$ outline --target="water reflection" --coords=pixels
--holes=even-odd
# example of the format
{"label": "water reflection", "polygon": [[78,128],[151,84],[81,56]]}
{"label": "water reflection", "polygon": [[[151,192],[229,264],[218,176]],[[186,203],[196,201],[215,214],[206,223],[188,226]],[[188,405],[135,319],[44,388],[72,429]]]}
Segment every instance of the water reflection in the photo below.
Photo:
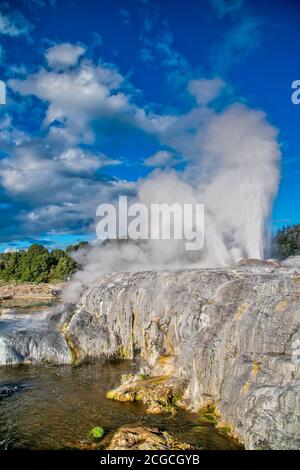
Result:
{"label": "water reflection", "polygon": [[137,423],[154,426],[167,430],[172,434],[200,448],[211,449],[233,449],[238,447],[236,443],[207,424],[193,430],[193,426],[200,424],[197,414],[180,412],[175,416],[146,416],[144,407],[140,404],[114,402],[105,398],[105,392],[119,384],[120,375],[137,369],[138,365],[129,361],[120,361],[103,364],[100,362],[78,366],[26,366],[4,367],[0,368],[0,384],[4,382],[20,384],[24,387],[10,397],[0,401],[0,448],[58,449],[63,448],[76,448],[81,442],[85,440],[90,429],[94,426],[100,425],[105,428],[107,435],[121,425],[126,424]]}

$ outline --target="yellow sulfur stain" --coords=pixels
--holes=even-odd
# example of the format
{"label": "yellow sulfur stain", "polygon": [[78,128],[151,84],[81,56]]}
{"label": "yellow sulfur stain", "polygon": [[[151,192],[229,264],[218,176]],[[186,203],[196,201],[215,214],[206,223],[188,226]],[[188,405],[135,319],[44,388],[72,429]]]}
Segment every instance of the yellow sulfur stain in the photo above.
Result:
{"label": "yellow sulfur stain", "polygon": [[246,382],[243,386],[241,390],[241,394],[246,394],[248,391],[250,387],[250,382]]}
{"label": "yellow sulfur stain", "polygon": [[287,300],[283,300],[279,302],[276,306],[276,312],[279,313],[284,311],[288,309],[289,304]]}
{"label": "yellow sulfur stain", "polygon": [[236,319],[239,320],[240,320],[241,317],[247,309],[248,308],[248,304],[244,303],[246,304],[240,304],[238,307],[236,314]]}
{"label": "yellow sulfur stain", "polygon": [[262,365],[262,364],[256,361],[254,361],[252,365],[252,368],[251,373],[253,377],[256,377],[259,372],[260,372]]}

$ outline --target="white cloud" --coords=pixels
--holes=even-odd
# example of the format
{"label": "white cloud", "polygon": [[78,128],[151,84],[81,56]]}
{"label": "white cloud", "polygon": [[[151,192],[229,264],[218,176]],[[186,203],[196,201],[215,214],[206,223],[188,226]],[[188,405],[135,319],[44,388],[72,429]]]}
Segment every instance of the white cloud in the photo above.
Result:
{"label": "white cloud", "polygon": [[17,147],[9,156],[0,161],[0,179],[2,190],[16,203],[22,203],[23,209],[17,214],[18,228],[23,234],[30,234],[39,233],[51,230],[86,230],[89,225],[93,225],[98,204],[111,201],[119,191],[125,194],[131,191],[132,184],[116,180],[103,179],[96,172],[104,166],[117,164],[118,162],[109,158],[103,154],[97,154],[78,148],[70,148],[57,155],[57,149],[49,149],[40,142],[32,142],[28,145]]}
{"label": "white cloud", "polygon": [[63,167],[63,168],[72,173],[85,174],[94,173],[99,169],[105,166],[110,165],[114,165],[119,163],[118,161],[109,159],[106,155],[102,154],[94,154],[86,152],[79,148],[70,148],[60,154],[55,160],[59,162]]}
{"label": "white cloud", "polygon": [[[136,92],[133,88],[113,65],[106,63],[95,65],[89,61],[83,61],[74,68],[62,71],[41,69],[37,72],[24,78],[8,80],[8,85],[13,91],[24,96],[34,95],[48,104],[43,123],[44,128],[49,127],[49,136],[53,141],[66,140],[69,146],[81,144],[93,144],[95,136],[91,122],[102,120],[113,120],[122,124],[140,128],[148,132],[156,134],[160,133],[176,120],[176,116],[162,115],[157,114],[150,110],[138,106],[132,101]],[[59,127],[50,125],[54,123],[60,123]]]}
{"label": "white cloud", "polygon": [[150,167],[170,167],[175,165],[179,162],[176,158],[173,152],[165,150],[161,150],[144,160],[144,165]]}
{"label": "white cloud", "polygon": [[30,24],[20,13],[16,13],[8,15],[4,15],[4,14],[0,12],[0,34],[12,37],[17,37],[21,35],[28,35],[32,27]]}
{"label": "white cloud", "polygon": [[70,43],[61,43],[63,44],[58,44],[51,47],[47,50],[45,55],[48,65],[53,68],[61,68],[73,66],[77,64],[79,59],[85,52],[85,48],[79,45],[74,45]]}
{"label": "white cloud", "polygon": [[[80,148],[70,148],[57,155],[52,155],[52,151],[33,142],[31,144],[16,149],[15,153],[8,158],[2,159],[0,163],[2,185],[9,193],[26,197],[27,194],[31,197],[33,193],[37,193],[40,200],[47,201],[54,201],[67,200],[75,202],[79,194],[78,189],[81,185],[85,187],[88,181],[82,182],[78,178],[91,176],[100,168],[110,165],[114,165],[118,163],[117,161],[109,158],[103,154],[95,154],[85,151]],[[75,184],[76,190],[72,195],[71,188]],[[96,180],[91,185],[103,184]],[[55,193],[49,193],[49,189],[55,190]]]}
{"label": "white cloud", "polygon": [[131,97],[122,90],[124,79],[120,73],[109,64],[103,64],[96,66],[86,61],[73,70],[67,70],[63,72],[42,70],[24,79],[12,79],[8,81],[8,86],[23,96],[33,95],[44,101],[48,102],[48,107],[44,121],[44,126],[48,126],[55,121],[61,122],[67,131],[69,136],[73,136],[75,142],[82,143],[91,143],[93,138],[89,124],[93,120],[101,118],[123,117],[132,118],[137,109],[130,102]]}
{"label": "white cloud", "polygon": [[17,146],[24,142],[26,140],[28,140],[28,136],[22,131],[16,128],[13,124],[12,119],[10,115],[6,113],[1,117],[0,122],[0,142],[2,146],[2,150],[4,151],[6,145],[10,145]]}
{"label": "white cloud", "polygon": [[[23,96],[34,95],[48,105],[43,123],[46,136],[37,141],[31,141],[17,147],[0,164],[2,188],[12,199],[29,204],[19,216],[20,221],[28,232],[32,229],[37,231],[84,227],[94,219],[96,206],[102,202],[110,202],[116,194],[133,192],[136,186],[127,182],[100,181],[99,170],[103,165],[115,163],[97,151],[83,150],[92,147],[83,144],[93,144],[95,136],[95,122],[113,123],[117,133],[124,124],[140,129],[156,137],[160,145],[169,149],[161,150],[146,159],[145,165],[167,168],[177,163],[177,157],[184,159],[186,166],[185,171],[175,172],[169,187],[165,183],[168,179],[157,176],[155,186],[161,189],[160,194],[170,200],[178,198],[178,181],[189,187],[188,193],[197,195],[197,202],[205,202],[208,213],[208,236],[215,263],[223,264],[234,259],[239,255],[258,256],[262,253],[261,242],[266,220],[270,212],[271,202],[277,188],[279,151],[275,131],[268,123],[263,114],[240,105],[232,106],[217,112],[211,107],[204,106],[219,95],[225,85],[221,78],[194,80],[189,81],[188,90],[197,98],[190,110],[183,114],[166,114],[154,112],[153,105],[138,106],[133,100],[137,94],[113,64],[103,64],[97,65],[82,59],[74,68],[61,71],[40,69],[37,73],[9,81],[9,87]],[[3,123],[3,132],[10,132],[12,125],[8,118]],[[155,174],[170,172],[166,170]]]}
{"label": "white cloud", "polygon": [[218,97],[224,88],[226,83],[218,77],[211,79],[202,79],[190,80],[188,84],[188,89],[190,93],[194,96],[196,100],[199,105],[206,105]]}

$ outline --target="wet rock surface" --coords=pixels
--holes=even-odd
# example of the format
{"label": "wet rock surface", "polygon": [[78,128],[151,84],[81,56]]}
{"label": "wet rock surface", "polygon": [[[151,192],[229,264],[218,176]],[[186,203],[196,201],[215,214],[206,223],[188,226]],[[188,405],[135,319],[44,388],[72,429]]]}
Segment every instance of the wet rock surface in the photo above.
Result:
{"label": "wet rock surface", "polygon": [[281,449],[300,449],[300,443],[300,293],[300,272],[296,269],[277,267],[272,266],[238,267],[230,269],[216,269],[155,272],[117,273],[106,276],[99,285],[90,288],[83,297],[66,329],[68,336],[77,352],[78,361],[87,357],[114,356],[131,358],[137,355],[146,362],[154,375],[164,375],[166,367],[162,358],[172,358],[172,362],[167,363],[168,373],[186,381],[188,385],[183,398],[194,411],[211,403],[215,404],[225,426],[229,426],[248,449],[264,448]]}
{"label": "wet rock surface", "polygon": [[159,429],[137,425],[138,426],[123,426],[118,429],[114,435],[107,449],[110,450],[186,450],[193,449],[192,446],[173,437],[167,431],[160,431]]}
{"label": "wet rock surface", "polygon": [[136,401],[141,402],[146,405],[146,414],[160,414],[164,413],[171,414],[176,414],[177,402],[181,399],[185,389],[185,384],[181,381],[162,376],[158,377],[144,377],[141,375],[132,375],[128,377],[123,377],[123,383],[116,389],[112,390],[107,393],[107,398],[121,402]]}
{"label": "wet rock surface", "polygon": [[30,364],[46,362],[57,364],[65,364],[72,363],[72,354],[65,338],[60,331],[59,320],[61,317],[61,313],[52,313],[46,310],[42,313],[24,314],[17,314],[13,311],[4,313],[0,316],[0,365],[13,365],[23,363]]}

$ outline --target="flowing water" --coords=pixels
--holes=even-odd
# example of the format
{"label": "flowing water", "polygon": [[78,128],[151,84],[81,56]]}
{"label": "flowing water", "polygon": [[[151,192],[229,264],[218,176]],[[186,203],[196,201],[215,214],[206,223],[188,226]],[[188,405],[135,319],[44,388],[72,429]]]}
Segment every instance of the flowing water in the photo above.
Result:
{"label": "flowing water", "polygon": [[99,448],[106,446],[112,434],[120,425],[139,424],[155,426],[201,449],[236,449],[241,448],[238,443],[209,425],[201,423],[197,414],[179,411],[175,416],[160,415],[156,416],[146,416],[144,405],[135,403],[120,403],[106,399],[106,392],[120,384],[120,375],[135,372],[139,369],[139,365],[133,361],[123,361],[98,362],[76,366],[62,365],[21,365],[0,367],[0,386],[4,384],[16,385],[16,391],[0,401],[0,449],[53,449],[89,447],[88,431],[95,426],[102,426],[105,430],[105,438]]}

